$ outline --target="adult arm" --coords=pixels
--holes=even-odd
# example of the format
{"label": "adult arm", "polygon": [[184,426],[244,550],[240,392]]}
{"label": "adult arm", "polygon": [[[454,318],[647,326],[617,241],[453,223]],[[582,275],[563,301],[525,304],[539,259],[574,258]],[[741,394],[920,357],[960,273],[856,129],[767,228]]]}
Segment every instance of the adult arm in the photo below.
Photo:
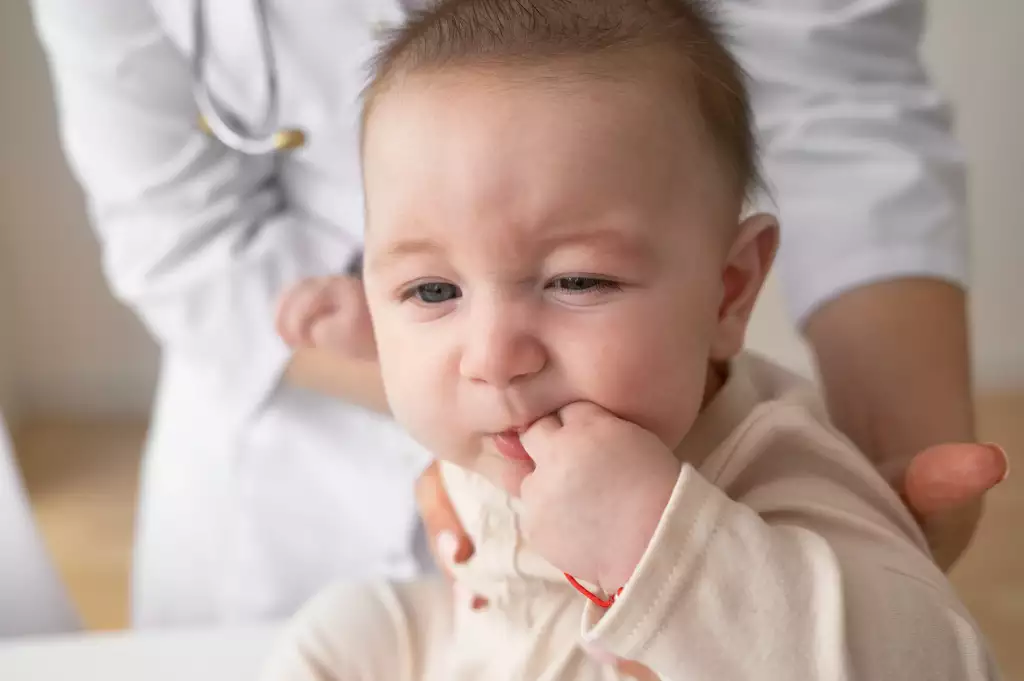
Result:
{"label": "adult arm", "polygon": [[[136,311],[164,351],[201,368],[212,393],[244,398],[224,401],[242,410],[234,417],[243,418],[265,398],[283,375],[292,355],[273,327],[274,304],[282,289],[300,278],[342,271],[358,245],[349,242],[338,228],[313,221],[289,207],[275,178],[275,159],[270,156],[248,156],[232,151],[199,130],[186,56],[169,40],[149,3],[130,0],[99,0],[85,4],[71,0],[33,0],[34,19],[50,66],[58,107],[61,135],[68,161],[86,196],[90,218],[101,243],[106,274],[115,294]],[[308,372],[288,373],[301,382]]]}
{"label": "adult arm", "polygon": [[[780,209],[783,232],[779,269],[793,319],[800,324],[815,354],[832,419],[876,464],[898,488],[911,458],[933,445],[975,441],[966,321],[967,235],[965,164],[944,103],[930,82],[918,55],[925,15],[924,0],[851,0],[787,5],[777,2],[745,3],[735,16],[736,45],[752,76],[755,108],[763,139],[765,171]],[[959,511],[921,517],[937,544],[937,557],[947,567],[965,547],[980,512],[981,494],[1000,477],[989,451],[965,445],[954,468],[974,471],[956,500]]]}

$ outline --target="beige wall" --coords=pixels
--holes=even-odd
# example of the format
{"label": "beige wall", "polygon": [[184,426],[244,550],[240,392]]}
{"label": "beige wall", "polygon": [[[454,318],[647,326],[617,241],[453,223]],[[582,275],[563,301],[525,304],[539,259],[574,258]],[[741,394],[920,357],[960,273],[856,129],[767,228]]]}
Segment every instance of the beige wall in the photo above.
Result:
{"label": "beige wall", "polygon": [[928,0],[933,19],[925,50],[938,85],[952,97],[958,111],[959,132],[972,162],[971,182],[974,298],[973,303],[973,337],[981,386],[1024,389],[1024,269],[1024,213],[1021,209],[1024,192],[1024,49],[1020,34],[1024,24],[1024,2],[1017,0]]}
{"label": "beige wall", "polygon": [[[111,299],[101,278],[98,254],[86,221],[79,192],[66,171],[54,133],[55,124],[45,66],[35,41],[25,2],[1,2],[0,7],[0,126],[5,136],[0,156],[0,266],[6,275],[10,318],[3,328],[13,325],[13,338],[0,337],[0,404],[4,404],[4,386],[18,385],[18,401],[27,410],[102,414],[145,411],[155,378],[156,350],[132,316]],[[976,279],[973,330],[979,384],[983,389],[1024,387],[1024,314],[1018,262],[1024,255],[1024,224],[1017,209],[1024,182],[1024,50],[1017,34],[1024,23],[1024,4],[1018,0],[929,0],[933,26],[926,49],[936,80],[957,105],[960,131],[973,161],[973,259]],[[797,368],[809,368],[806,353],[784,317],[778,292],[773,281],[755,319],[752,344]]]}
{"label": "beige wall", "polygon": [[10,304],[12,294],[7,283],[9,278],[3,262],[3,254],[7,252],[4,242],[5,225],[0,221],[0,412],[11,422],[15,422],[18,416],[18,406],[16,402],[16,392],[14,380],[13,323],[13,316]]}
{"label": "beige wall", "polygon": [[146,412],[154,380],[156,351],[131,314],[111,299],[101,275],[99,254],[85,217],[81,195],[66,168],[55,134],[56,125],[47,71],[30,22],[28,2],[0,2],[0,128],[6,133],[0,153],[0,215],[4,236],[0,265],[8,272],[14,294],[10,301],[15,323],[13,346],[18,401],[25,412],[44,411],[96,413]]}

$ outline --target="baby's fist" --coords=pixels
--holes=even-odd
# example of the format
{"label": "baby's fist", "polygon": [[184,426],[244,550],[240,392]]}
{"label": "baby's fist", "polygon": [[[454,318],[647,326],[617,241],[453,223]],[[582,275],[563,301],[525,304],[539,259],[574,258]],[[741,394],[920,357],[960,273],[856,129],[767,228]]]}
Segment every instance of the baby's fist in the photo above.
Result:
{"label": "baby's fist", "polygon": [[351,357],[373,359],[376,355],[372,327],[362,284],[359,280],[348,276],[330,276],[305,279],[294,285],[283,294],[279,302],[276,315],[276,329],[281,338],[293,349],[314,348],[339,352]]}
{"label": "baby's fist", "polygon": [[536,467],[521,483],[524,530],[533,547],[556,567],[611,592],[624,585],[640,561],[668,503],[682,467],[670,449],[651,432],[619,418],[592,403],[575,403],[535,423],[520,438]]}

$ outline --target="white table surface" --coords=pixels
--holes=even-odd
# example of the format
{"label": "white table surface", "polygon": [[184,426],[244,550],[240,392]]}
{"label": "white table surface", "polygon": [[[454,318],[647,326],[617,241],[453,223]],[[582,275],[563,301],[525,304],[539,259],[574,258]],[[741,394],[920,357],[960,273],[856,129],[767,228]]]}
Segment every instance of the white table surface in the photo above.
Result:
{"label": "white table surface", "polygon": [[272,626],[195,630],[134,631],[113,633],[92,633],[48,638],[0,639],[0,681],[253,681],[257,679],[265,657],[278,629]]}

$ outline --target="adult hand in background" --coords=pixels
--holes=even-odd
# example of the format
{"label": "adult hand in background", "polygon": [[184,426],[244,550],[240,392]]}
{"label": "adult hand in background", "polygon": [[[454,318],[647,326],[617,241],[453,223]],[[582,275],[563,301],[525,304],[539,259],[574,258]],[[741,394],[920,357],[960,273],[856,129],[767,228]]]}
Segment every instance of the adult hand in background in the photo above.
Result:
{"label": "adult hand in background", "polygon": [[378,364],[372,327],[361,280],[350,276],[339,275],[301,280],[285,292],[279,300],[275,321],[277,333],[294,352],[284,377],[289,384],[324,394],[384,414],[389,411]]}
{"label": "adult hand in background", "polygon": [[313,348],[342,354],[348,358],[372,361],[376,359],[376,350],[371,322],[362,282],[354,277],[339,275],[304,279],[295,284],[282,295],[277,308],[276,327],[279,335],[293,349]]}

